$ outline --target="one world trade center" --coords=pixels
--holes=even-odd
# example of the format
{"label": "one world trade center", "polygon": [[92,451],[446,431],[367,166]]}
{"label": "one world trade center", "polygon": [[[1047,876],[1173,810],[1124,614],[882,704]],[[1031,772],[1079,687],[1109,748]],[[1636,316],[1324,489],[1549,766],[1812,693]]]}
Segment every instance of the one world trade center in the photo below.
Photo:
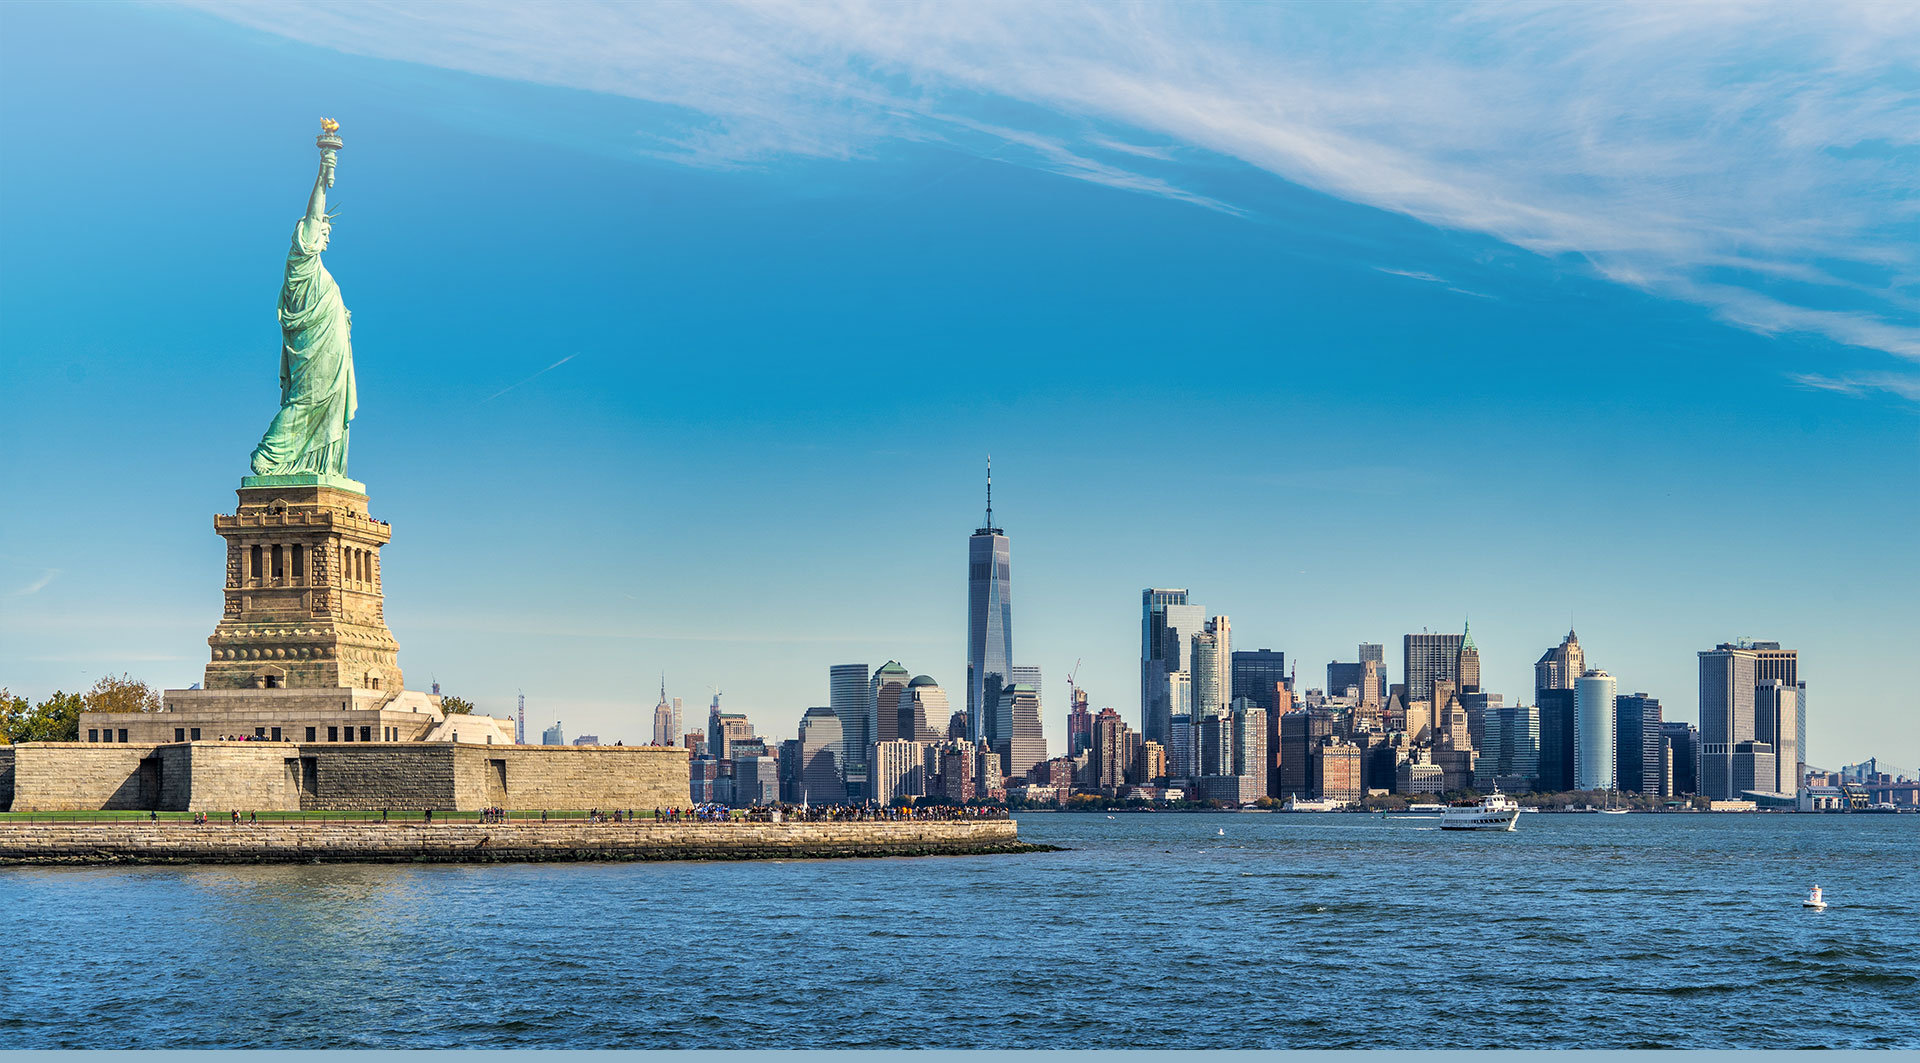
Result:
{"label": "one world trade center", "polygon": [[1003,687],[1009,685],[1012,666],[1011,622],[1010,541],[993,523],[991,500],[991,460],[987,472],[987,503],[985,523],[969,537],[967,721],[969,741],[997,748],[1001,736],[994,733],[996,712]]}

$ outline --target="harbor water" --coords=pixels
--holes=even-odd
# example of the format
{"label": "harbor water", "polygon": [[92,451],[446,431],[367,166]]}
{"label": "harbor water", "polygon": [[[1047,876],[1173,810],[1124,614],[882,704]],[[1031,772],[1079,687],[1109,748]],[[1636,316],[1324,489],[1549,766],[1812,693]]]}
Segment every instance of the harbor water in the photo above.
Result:
{"label": "harbor water", "polygon": [[[1524,814],[1515,833],[1440,832],[1436,818],[1320,814],[1021,814],[1022,837],[1068,848],[1023,856],[724,863],[0,868],[7,1008],[0,1012],[0,1047],[1145,1048],[1920,1048],[1920,815]],[[1800,904],[1817,882],[1829,908]]]}

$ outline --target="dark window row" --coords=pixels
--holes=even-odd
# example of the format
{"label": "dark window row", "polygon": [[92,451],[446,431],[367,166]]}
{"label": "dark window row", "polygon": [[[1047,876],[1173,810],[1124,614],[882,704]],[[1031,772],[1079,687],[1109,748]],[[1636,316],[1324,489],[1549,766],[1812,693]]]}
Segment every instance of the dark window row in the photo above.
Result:
{"label": "dark window row", "polygon": [[[111,728],[89,728],[86,741],[95,743],[129,742],[128,730],[123,728],[116,730]],[[327,728],[327,742],[356,741],[355,728],[333,726]],[[283,728],[259,726],[254,729],[254,737],[278,742],[283,740]],[[201,728],[174,728],[174,742],[201,741]],[[372,726],[360,726],[356,739],[361,742],[372,742]],[[398,741],[398,727],[382,727],[383,741]],[[305,742],[317,741],[317,727],[305,727]]]}

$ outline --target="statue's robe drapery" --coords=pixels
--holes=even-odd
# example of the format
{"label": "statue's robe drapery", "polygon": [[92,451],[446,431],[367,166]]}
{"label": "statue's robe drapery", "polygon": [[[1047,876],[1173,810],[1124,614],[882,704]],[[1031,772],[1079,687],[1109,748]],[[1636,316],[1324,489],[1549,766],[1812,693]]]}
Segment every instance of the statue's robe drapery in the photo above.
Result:
{"label": "statue's robe drapery", "polygon": [[281,370],[281,407],[252,455],[251,466],[256,475],[303,473],[346,475],[349,425],[358,408],[350,338],[350,318],[336,284],[321,262],[319,245],[320,221],[304,217],[296,227],[288,258],[278,312],[283,334]]}

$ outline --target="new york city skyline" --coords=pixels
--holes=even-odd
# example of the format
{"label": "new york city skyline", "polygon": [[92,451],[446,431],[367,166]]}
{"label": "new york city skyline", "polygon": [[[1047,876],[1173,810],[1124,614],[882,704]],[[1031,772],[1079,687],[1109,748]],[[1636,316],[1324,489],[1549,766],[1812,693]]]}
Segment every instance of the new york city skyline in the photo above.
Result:
{"label": "new york city skyline", "polygon": [[[1698,651],[1744,635],[1796,646],[1818,691],[1808,760],[1915,762],[1914,694],[1878,680],[1915,635],[1915,421],[1909,291],[1895,247],[1861,248],[1850,281],[1764,321],[1666,279],[1622,285],[1630,261],[1341,189],[1160,134],[1157,178],[892,131],[841,151],[771,143],[749,158],[692,158],[620,145],[610,130],[679,128],[629,95],[550,87],[418,56],[337,61],[324,100],[215,92],[190,69],[209,54],[273,85],[285,57],[269,34],[171,10],[115,17],[49,8],[32,15],[95,53],[34,54],[10,34],[3,121],[17,163],[5,167],[6,390],[18,396],[3,484],[37,519],[11,522],[4,549],[8,680],[35,694],[126,670],[168,688],[190,683],[204,657],[206,577],[220,562],[207,522],[243,471],[261,397],[271,393],[271,296],[255,275],[277,255],[286,204],[250,190],[259,175],[305,165],[264,129],[337,111],[355,132],[334,250],[356,309],[362,371],[382,397],[361,412],[354,465],[397,526],[387,604],[407,669],[504,716],[524,689],[535,722],[644,741],[659,672],[691,708],[715,685],[769,737],[789,737],[806,707],[826,704],[829,664],[897,659],[964,700],[962,539],[980,523],[982,463],[995,454],[995,519],[1013,541],[1015,663],[1040,665],[1049,751],[1062,751],[1066,673],[1137,726],[1139,590],[1175,586],[1234,622],[1236,647],[1282,649],[1310,687],[1360,642],[1384,642],[1395,681],[1400,636],[1473,624],[1490,689],[1527,701],[1534,658],[1575,627],[1593,664],[1692,720]],[[155,91],[133,100],[88,87],[89,63],[148,70]],[[1755,249],[1745,269],[1845,269],[1787,242]],[[506,306],[461,302],[446,271],[530,293]],[[101,510],[152,514],[156,535],[130,543]],[[1898,203],[1815,173],[1850,211]],[[658,319],[643,337],[614,332],[614,307]],[[1689,284],[1724,267],[1665,263]],[[107,271],[108,292],[74,285],[80,271]],[[29,110],[27,78],[53,87]]]}

